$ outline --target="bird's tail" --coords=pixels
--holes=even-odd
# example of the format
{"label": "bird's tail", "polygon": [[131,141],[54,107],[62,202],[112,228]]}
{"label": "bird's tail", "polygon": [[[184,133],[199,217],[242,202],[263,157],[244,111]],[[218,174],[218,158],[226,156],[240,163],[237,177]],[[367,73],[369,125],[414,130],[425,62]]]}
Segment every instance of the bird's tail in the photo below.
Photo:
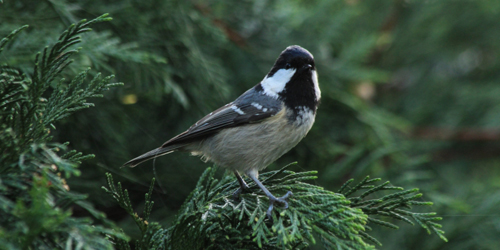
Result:
{"label": "bird's tail", "polygon": [[150,151],[135,158],[127,162],[122,166],[124,167],[130,167],[132,168],[144,162],[155,158],[164,155],[168,154],[183,146],[184,145],[174,145],[176,146],[162,147],[158,148]]}

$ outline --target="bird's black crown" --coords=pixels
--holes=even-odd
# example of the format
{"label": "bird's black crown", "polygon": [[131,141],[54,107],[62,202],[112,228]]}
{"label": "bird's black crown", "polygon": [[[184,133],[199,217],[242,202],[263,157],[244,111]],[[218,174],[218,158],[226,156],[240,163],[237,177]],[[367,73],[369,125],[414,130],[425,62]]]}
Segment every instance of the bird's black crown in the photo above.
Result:
{"label": "bird's black crown", "polygon": [[313,56],[310,52],[303,48],[297,45],[293,45],[286,48],[279,56],[270,72],[266,75],[269,77],[273,76],[279,69],[283,69],[294,68],[298,70],[309,64],[315,70],[315,65]]}

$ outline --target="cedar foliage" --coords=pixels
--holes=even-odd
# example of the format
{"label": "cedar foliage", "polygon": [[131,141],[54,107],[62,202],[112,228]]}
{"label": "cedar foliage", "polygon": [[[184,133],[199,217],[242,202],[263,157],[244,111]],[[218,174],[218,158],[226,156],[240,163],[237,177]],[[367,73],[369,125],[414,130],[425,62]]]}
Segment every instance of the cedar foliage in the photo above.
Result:
{"label": "cedar foliage", "polygon": [[[0,137],[0,202],[0,240],[4,249],[60,249],[64,248],[97,249],[113,249],[112,244],[103,235],[108,234],[121,239],[125,238],[124,234],[116,233],[110,227],[95,225],[90,218],[78,218],[72,216],[71,207],[77,205],[85,209],[96,219],[105,221],[104,214],[85,201],[86,195],[70,192],[66,181],[71,177],[81,175],[77,167],[83,160],[94,157],[74,150],[67,150],[68,143],[63,144],[52,142],[51,130],[55,128],[55,123],[77,111],[93,105],[85,100],[89,98],[101,97],[103,92],[121,83],[110,83],[113,76],[102,78],[98,75],[88,82],[88,70],[82,72],[70,81],[63,79],[56,79],[71,62],[70,57],[78,50],[71,47],[81,41],[80,34],[90,31],[89,26],[95,23],[112,20],[104,15],[88,22],[84,20],[69,27],[52,47],[46,47],[42,52],[37,54],[35,61],[34,74],[30,77],[18,69],[4,65],[0,69],[0,122],[1,126]],[[28,27],[24,26],[16,30],[0,41],[0,52],[9,41],[15,39],[15,35]]]}
{"label": "cedar foliage", "polygon": [[[417,213],[409,210],[414,206],[432,205],[431,202],[415,201],[422,196],[417,189],[405,190],[400,187],[391,186],[388,181],[378,186],[371,185],[380,180],[367,177],[355,186],[350,187],[352,179],[344,184],[337,193],[325,190],[321,187],[309,184],[305,181],[317,179],[317,171],[299,172],[288,171],[286,166],[280,170],[267,172],[260,175],[269,190],[276,193],[285,193],[291,190],[294,194],[289,200],[289,209],[283,209],[276,207],[271,220],[267,219],[268,199],[254,183],[249,182],[250,192],[241,194],[238,200],[234,200],[233,193],[239,188],[239,184],[231,174],[225,175],[220,179],[213,178],[217,168],[207,168],[200,178],[196,187],[180,209],[172,226],[164,229],[156,222],[149,221],[153,203],[151,199],[154,183],[153,178],[149,191],[145,196],[145,205],[142,217],[135,213],[127,191],[123,189],[121,183],[115,184],[111,174],[107,174],[108,187],[102,187],[134,220],[141,232],[142,237],[135,242],[136,249],[306,249],[310,246],[320,242],[324,249],[375,249],[374,245],[383,246],[378,240],[369,234],[372,224],[398,229],[393,223],[375,218],[380,216],[397,219],[414,225],[411,219],[427,230],[429,234],[433,232],[446,241],[440,224],[436,223],[442,217],[435,217],[436,213]],[[375,199],[365,199],[370,196],[383,190],[400,190]],[[130,246],[122,239],[116,238],[112,241],[123,250],[129,250]],[[348,197],[363,190],[359,196]]]}

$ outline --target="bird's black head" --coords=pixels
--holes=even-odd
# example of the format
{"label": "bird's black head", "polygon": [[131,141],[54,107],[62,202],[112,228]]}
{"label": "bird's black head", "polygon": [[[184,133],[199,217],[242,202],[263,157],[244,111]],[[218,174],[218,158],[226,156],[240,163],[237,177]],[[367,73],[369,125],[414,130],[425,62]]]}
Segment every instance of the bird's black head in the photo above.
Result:
{"label": "bird's black head", "polygon": [[281,69],[286,69],[284,70],[293,69],[301,70],[311,69],[315,69],[314,59],[311,53],[305,49],[297,45],[293,45],[286,48],[279,56],[271,70],[267,75],[267,77],[272,77],[275,73]]}
{"label": "bird's black head", "polygon": [[263,91],[266,94],[283,100],[288,107],[295,110],[303,109],[305,107],[315,112],[320,99],[320,91],[318,83],[316,69],[313,55],[305,49],[297,45],[293,45],[286,48],[280,55],[272,68],[261,83],[256,86],[257,90]]}

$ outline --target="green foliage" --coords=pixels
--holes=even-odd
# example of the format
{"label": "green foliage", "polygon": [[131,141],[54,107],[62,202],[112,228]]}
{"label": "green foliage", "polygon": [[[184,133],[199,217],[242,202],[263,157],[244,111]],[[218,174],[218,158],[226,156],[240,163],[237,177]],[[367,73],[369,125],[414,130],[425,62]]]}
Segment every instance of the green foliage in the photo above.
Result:
{"label": "green foliage", "polygon": [[[314,171],[298,173],[284,169],[265,173],[260,176],[271,192],[278,194],[291,191],[295,194],[289,201],[289,208],[284,210],[278,207],[273,215],[273,223],[266,220],[266,211],[269,205],[267,197],[259,191],[255,184],[251,183],[249,194],[242,194],[239,201],[233,201],[231,195],[239,187],[237,182],[229,176],[224,176],[220,181],[214,178],[215,169],[208,169],[200,179],[197,186],[179,212],[176,225],[171,234],[172,249],[183,249],[188,248],[199,249],[220,246],[227,248],[258,249],[263,247],[267,249],[302,249],[320,239],[329,249],[334,247],[366,249],[370,248],[357,233],[362,229],[368,218],[358,210],[350,208],[346,199],[338,194],[324,190],[320,187],[302,182],[316,178]],[[318,234],[318,239],[314,238],[313,234]],[[196,232],[206,232],[201,234]]]}
{"label": "green foliage", "polygon": [[107,181],[109,189],[102,187],[106,192],[113,197],[113,198],[122,208],[126,210],[129,215],[133,217],[137,225],[140,229],[142,233],[146,232],[148,225],[147,219],[148,221],[154,202],[150,200],[152,195],[155,179],[152,179],[149,191],[145,196],[145,205],[143,213],[144,218],[140,217],[135,213],[129,198],[128,191],[122,189],[121,183],[118,183],[118,189],[114,184],[111,174],[107,173]]}
{"label": "green foliage", "polygon": [[[345,183],[338,193],[325,190],[321,187],[303,182],[316,179],[317,171],[297,172],[287,170],[287,166],[279,170],[260,174],[264,184],[272,191],[277,194],[291,191],[295,194],[289,199],[289,209],[275,208],[272,220],[267,220],[268,199],[254,183],[250,183],[250,192],[241,194],[238,200],[233,200],[233,192],[240,187],[232,175],[225,175],[219,180],[213,177],[217,168],[208,168],[200,178],[196,187],[179,211],[175,221],[170,228],[164,229],[157,223],[148,222],[153,204],[151,200],[154,183],[154,178],[146,195],[146,202],[142,218],[134,212],[127,190],[123,190],[120,182],[115,186],[111,174],[107,174],[108,188],[102,187],[134,219],[143,236],[135,243],[137,249],[305,249],[319,241],[325,249],[375,249],[367,241],[383,245],[367,232],[372,229],[365,224],[372,223],[398,229],[395,224],[370,216],[383,216],[400,220],[413,224],[406,216],[410,216],[430,233],[431,229],[445,241],[444,232],[438,229],[442,226],[433,221],[442,220],[433,213],[418,213],[408,210],[415,205],[433,205],[429,202],[414,201],[422,194],[409,195],[418,191],[418,188],[389,194],[377,199],[363,200],[369,195],[377,194],[383,190],[403,190],[402,188],[390,186],[388,181],[378,186],[369,185],[381,179],[366,179],[353,187],[348,187],[352,180]],[[123,240],[113,239],[119,249],[131,249]],[[358,197],[344,198],[365,189]]]}
{"label": "green foliage", "polygon": [[[353,187],[350,186],[354,179],[350,179],[337,191],[349,199],[351,207],[360,208],[366,215],[370,216],[368,222],[395,229],[400,227],[390,222],[381,220],[374,217],[381,216],[403,221],[414,226],[414,224],[408,217],[414,220],[431,235],[431,230],[439,236],[444,241],[448,241],[444,235],[444,231],[441,230],[442,226],[434,221],[441,221],[442,217],[435,217],[436,213],[420,213],[409,211],[413,206],[432,206],[433,202],[416,201],[423,196],[417,188],[404,191],[402,187],[389,186],[389,180],[377,186],[371,185],[381,180],[380,178],[372,179],[367,177]],[[370,195],[375,194],[383,190],[400,190],[400,192],[385,195],[379,198],[373,199],[365,199]],[[361,233],[377,244],[383,245],[372,237],[361,231]],[[350,197],[353,193],[365,191],[355,197]],[[367,226],[368,231],[372,229]]]}
{"label": "green foliage", "polygon": [[[57,43],[36,56],[33,76],[29,77],[23,72],[7,65],[0,67],[0,207],[0,240],[4,249],[113,249],[112,245],[104,237],[105,233],[124,240],[124,234],[118,233],[108,227],[95,225],[90,218],[77,218],[72,216],[72,206],[78,205],[99,220],[107,222],[103,213],[96,210],[92,205],[85,201],[86,196],[69,191],[68,181],[71,176],[81,174],[77,168],[80,161],[93,157],[73,150],[67,150],[68,143],[63,144],[51,142],[51,129],[55,129],[55,122],[93,104],[85,102],[87,98],[100,97],[101,93],[118,84],[110,83],[111,77],[101,79],[97,75],[90,83],[84,84],[89,70],[81,73],[68,83],[62,78],[57,85],[52,83],[71,62],[68,58],[78,51],[70,48],[81,41],[78,35],[90,31],[88,26],[94,23],[111,20],[104,15],[88,22],[84,20],[72,26],[62,34]],[[22,26],[0,41],[0,52],[9,41],[13,40],[15,35],[28,26]]]}
{"label": "green foliage", "polygon": [[1,40],[0,41],[0,54],[3,51],[4,47],[9,41],[10,40],[12,40],[18,33],[24,29],[28,28],[28,25],[25,25],[21,27],[11,32],[11,33]]}
{"label": "green foliage", "polygon": [[[135,241],[135,249],[145,250],[152,249],[165,249],[168,235],[167,230],[163,229],[159,223],[155,222],[148,222],[149,217],[154,203],[151,199],[155,181],[154,177],[151,182],[149,191],[145,196],[145,205],[142,217],[135,213],[128,194],[127,189],[123,190],[120,182],[119,181],[116,188],[111,174],[107,173],[107,181],[109,189],[105,187],[101,187],[112,197],[134,220],[141,232],[142,237]],[[117,237],[110,236],[110,240],[116,245],[116,249],[125,250],[130,250],[130,245],[124,239]]]}

